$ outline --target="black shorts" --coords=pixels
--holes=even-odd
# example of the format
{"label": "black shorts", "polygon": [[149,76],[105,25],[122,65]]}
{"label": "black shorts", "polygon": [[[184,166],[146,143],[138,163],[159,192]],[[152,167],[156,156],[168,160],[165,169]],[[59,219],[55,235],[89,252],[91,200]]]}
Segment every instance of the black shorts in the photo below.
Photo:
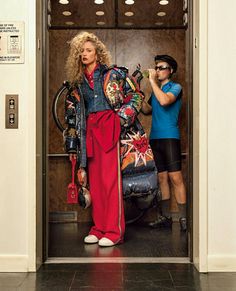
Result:
{"label": "black shorts", "polygon": [[180,139],[168,138],[166,139],[154,139],[150,140],[150,145],[152,149],[156,165],[158,172],[162,172],[166,171],[171,172],[180,171],[181,169],[181,154]]}

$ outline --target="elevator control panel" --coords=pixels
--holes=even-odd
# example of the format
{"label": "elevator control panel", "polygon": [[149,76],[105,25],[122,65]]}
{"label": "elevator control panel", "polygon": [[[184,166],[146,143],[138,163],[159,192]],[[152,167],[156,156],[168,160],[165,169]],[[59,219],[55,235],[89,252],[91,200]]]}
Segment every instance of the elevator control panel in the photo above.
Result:
{"label": "elevator control panel", "polygon": [[5,95],[5,128],[10,129],[14,129],[18,128],[18,95],[14,94],[9,94]]}

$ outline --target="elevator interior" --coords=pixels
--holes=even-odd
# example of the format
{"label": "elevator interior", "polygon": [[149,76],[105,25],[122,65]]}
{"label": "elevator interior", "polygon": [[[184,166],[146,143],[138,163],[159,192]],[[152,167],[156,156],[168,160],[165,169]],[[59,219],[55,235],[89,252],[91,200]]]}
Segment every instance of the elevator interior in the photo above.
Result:
{"label": "elevator interior", "polygon": [[[106,0],[102,1],[86,0],[70,0],[66,1],[50,0],[47,8],[48,26],[48,89],[46,131],[46,158],[47,172],[46,207],[47,211],[46,234],[46,257],[101,257],[105,256],[126,257],[189,257],[191,252],[190,243],[190,233],[184,234],[180,232],[178,223],[174,223],[172,230],[161,230],[151,229],[146,226],[148,222],[155,219],[157,211],[156,207],[151,209],[137,222],[126,226],[125,244],[107,249],[100,249],[96,246],[83,245],[83,236],[87,235],[91,221],[91,209],[84,210],[78,205],[66,204],[66,191],[71,179],[70,163],[63,147],[63,137],[53,120],[52,107],[54,96],[66,78],[64,69],[69,48],[68,41],[80,31],[90,31],[96,34],[106,45],[111,52],[113,63],[128,67],[131,74],[136,68],[137,64],[141,64],[141,69],[154,68],[154,55],[159,54],[168,54],[174,57],[178,63],[178,71],[173,79],[183,86],[183,103],[179,122],[181,134],[182,168],[187,189],[189,218],[191,215],[191,140],[190,136],[191,128],[191,104],[190,67],[191,45],[190,12],[191,1],[176,0],[172,1],[142,0],[129,1],[121,0]],[[150,130],[151,116],[144,116],[141,112],[138,117],[148,134]],[[127,219],[137,215],[137,209],[128,202],[125,208]],[[148,100],[151,90],[148,80],[142,79],[141,88]],[[171,210],[174,220],[178,221],[178,208],[175,200],[172,194],[171,205]],[[58,104],[58,114],[62,123],[64,107],[63,99]]]}

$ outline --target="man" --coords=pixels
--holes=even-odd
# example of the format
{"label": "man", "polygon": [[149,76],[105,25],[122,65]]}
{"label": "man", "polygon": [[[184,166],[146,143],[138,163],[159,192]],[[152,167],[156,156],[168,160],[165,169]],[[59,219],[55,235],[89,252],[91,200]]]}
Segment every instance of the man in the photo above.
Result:
{"label": "man", "polygon": [[150,144],[152,148],[158,172],[158,176],[162,194],[161,209],[162,215],[159,215],[156,221],[149,223],[149,226],[156,228],[167,227],[171,228],[172,224],[172,218],[170,214],[170,189],[169,180],[171,182],[179,209],[180,217],[179,221],[181,230],[185,232],[187,228],[186,215],[186,191],[181,170],[180,134],[178,124],[178,118],[181,107],[182,88],[181,85],[171,81],[171,77],[177,70],[177,62],[171,56],[165,55],[156,55],[155,60],[156,65],[155,69],[149,69],[149,80],[153,91],[148,103],[144,101],[142,108],[142,112],[147,114],[152,112],[152,123],[150,137]]}

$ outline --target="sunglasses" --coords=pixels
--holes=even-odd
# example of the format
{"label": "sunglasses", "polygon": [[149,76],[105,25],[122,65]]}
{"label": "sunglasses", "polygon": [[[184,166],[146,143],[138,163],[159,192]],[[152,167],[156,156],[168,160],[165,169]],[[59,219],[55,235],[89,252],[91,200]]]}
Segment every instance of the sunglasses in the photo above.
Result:
{"label": "sunglasses", "polygon": [[168,65],[167,67],[161,66],[155,66],[155,70],[164,71],[162,70],[170,69],[170,68]]}

